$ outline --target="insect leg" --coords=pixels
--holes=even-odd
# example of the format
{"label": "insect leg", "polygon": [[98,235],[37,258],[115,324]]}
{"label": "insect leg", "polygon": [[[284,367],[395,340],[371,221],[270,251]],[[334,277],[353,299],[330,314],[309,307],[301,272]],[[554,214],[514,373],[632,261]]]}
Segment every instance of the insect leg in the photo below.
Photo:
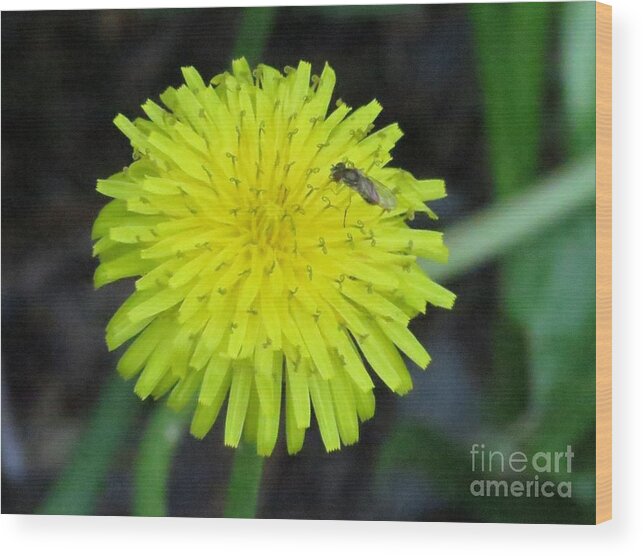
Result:
{"label": "insect leg", "polygon": [[349,201],[344,212],[343,225],[344,229],[346,227],[346,223],[347,213],[351,205],[353,195],[349,194]]}

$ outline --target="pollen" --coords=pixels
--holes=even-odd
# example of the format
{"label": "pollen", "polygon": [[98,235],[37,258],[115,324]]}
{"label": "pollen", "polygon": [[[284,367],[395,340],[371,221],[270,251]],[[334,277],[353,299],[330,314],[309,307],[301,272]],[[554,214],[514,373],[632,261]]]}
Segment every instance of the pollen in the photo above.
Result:
{"label": "pollen", "polygon": [[[172,408],[194,407],[191,434],[203,439],[224,411],[225,445],[236,447],[243,438],[256,445],[259,455],[271,455],[284,420],[287,451],[293,455],[302,448],[307,430],[316,427],[328,452],[359,441],[359,424],[373,416],[375,407],[373,374],[395,393],[406,394],[413,386],[402,353],[423,369],[431,362],[428,353],[408,329],[408,322],[429,304],[450,309],[456,296],[424,275],[417,263],[418,256],[446,263],[448,252],[438,231],[409,229],[407,222],[417,211],[436,217],[426,203],[446,196],[444,181],[418,179],[392,164],[391,150],[403,134],[396,123],[376,131],[373,123],[382,108],[377,100],[354,110],[342,102],[332,103],[336,75],[327,63],[318,77],[306,61],[282,72],[263,64],[253,70],[241,58],[207,84],[194,68],[183,68],[184,84],[161,93],[161,105],[149,99],[141,106],[146,118],[115,117],[115,124],[130,141],[134,160],[128,167],[97,184],[98,191],[111,199],[97,216],[92,233],[95,254],[100,260],[94,278],[96,288],[124,278],[134,278],[135,290],[108,322],[106,337],[110,351],[127,344],[117,369],[125,379],[136,379],[134,390],[142,399],[166,397]],[[331,168],[340,162],[360,170],[362,175],[388,189],[397,201],[391,211],[365,201],[357,191],[331,179]]]}

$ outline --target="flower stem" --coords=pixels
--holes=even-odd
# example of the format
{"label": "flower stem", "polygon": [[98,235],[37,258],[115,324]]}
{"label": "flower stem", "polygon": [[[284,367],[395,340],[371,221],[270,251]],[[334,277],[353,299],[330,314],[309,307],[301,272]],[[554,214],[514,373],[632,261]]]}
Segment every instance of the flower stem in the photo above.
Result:
{"label": "flower stem", "polygon": [[160,405],[155,410],[151,417],[142,439],[134,469],[134,481],[133,514],[139,516],[168,516],[167,497],[167,488],[173,456],[176,451],[189,416],[188,412],[184,411],[177,413],[164,405]]}
{"label": "flower stem", "polygon": [[236,450],[228,490],[226,505],[224,511],[224,517],[233,518],[254,518],[257,512],[258,500],[264,462],[262,457],[258,456],[252,446],[240,445]]}

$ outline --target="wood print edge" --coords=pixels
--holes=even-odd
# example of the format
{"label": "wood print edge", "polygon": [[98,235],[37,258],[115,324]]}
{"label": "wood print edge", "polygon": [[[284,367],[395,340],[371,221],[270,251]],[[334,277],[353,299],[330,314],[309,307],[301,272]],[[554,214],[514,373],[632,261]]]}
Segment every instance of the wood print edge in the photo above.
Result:
{"label": "wood print edge", "polygon": [[612,379],[611,356],[612,327],[611,314],[612,309],[611,296],[611,237],[612,215],[611,199],[612,177],[612,9],[609,5],[596,3],[596,208],[596,415],[596,524],[612,519]]}

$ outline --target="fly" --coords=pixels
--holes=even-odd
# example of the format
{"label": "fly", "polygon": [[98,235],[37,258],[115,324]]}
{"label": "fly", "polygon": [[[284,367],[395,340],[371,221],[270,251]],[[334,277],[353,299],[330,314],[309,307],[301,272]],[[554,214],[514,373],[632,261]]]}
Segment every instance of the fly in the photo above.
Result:
{"label": "fly", "polygon": [[385,186],[378,181],[366,175],[362,172],[354,168],[347,167],[345,163],[339,162],[331,167],[331,179],[338,183],[341,182],[345,185],[358,192],[365,201],[370,204],[377,205],[387,211],[394,209],[396,206],[396,199],[393,193]]}

